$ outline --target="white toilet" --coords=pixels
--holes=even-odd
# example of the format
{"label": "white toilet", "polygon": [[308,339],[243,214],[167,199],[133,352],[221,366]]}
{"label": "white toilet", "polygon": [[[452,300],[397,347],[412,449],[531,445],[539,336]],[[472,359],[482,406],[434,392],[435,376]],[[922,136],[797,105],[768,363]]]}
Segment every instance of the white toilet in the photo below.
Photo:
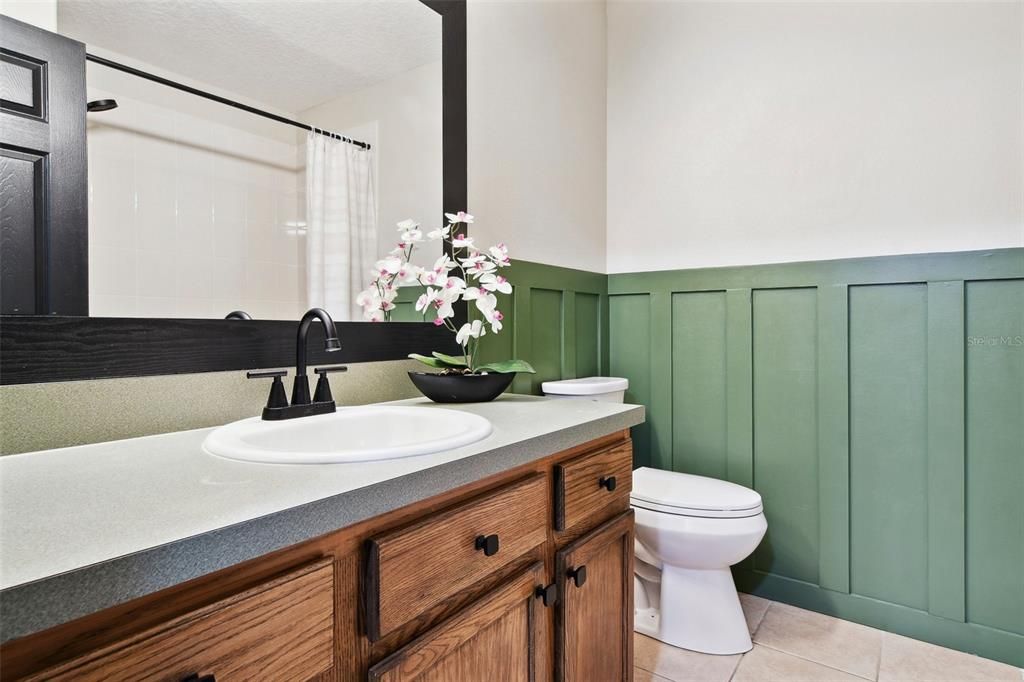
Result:
{"label": "white toilet", "polygon": [[635,630],[674,646],[711,654],[734,654],[750,651],[752,644],[729,567],[750,555],[761,541],[767,529],[761,498],[757,492],[733,483],[710,478],[643,467],[634,471],[631,504],[635,512]]}

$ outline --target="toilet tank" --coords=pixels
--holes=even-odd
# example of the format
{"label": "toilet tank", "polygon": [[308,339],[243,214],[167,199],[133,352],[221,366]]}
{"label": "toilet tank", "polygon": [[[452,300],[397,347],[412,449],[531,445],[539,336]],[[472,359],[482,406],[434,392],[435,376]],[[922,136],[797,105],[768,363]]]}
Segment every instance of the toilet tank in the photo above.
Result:
{"label": "toilet tank", "polygon": [[588,377],[575,379],[543,382],[541,386],[543,393],[547,396],[558,398],[568,398],[620,403],[624,401],[625,392],[628,387],[628,380],[624,378],[610,377]]}

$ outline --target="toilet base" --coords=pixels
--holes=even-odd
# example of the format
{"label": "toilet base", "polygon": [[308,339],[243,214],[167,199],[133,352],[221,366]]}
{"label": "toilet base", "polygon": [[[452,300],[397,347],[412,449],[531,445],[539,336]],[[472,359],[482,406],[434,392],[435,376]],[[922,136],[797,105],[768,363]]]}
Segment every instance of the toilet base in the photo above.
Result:
{"label": "toilet base", "polygon": [[701,570],[664,566],[661,575],[661,592],[658,605],[635,610],[635,630],[673,646],[704,653],[723,655],[744,653],[752,649],[752,643],[731,573],[728,568]]}

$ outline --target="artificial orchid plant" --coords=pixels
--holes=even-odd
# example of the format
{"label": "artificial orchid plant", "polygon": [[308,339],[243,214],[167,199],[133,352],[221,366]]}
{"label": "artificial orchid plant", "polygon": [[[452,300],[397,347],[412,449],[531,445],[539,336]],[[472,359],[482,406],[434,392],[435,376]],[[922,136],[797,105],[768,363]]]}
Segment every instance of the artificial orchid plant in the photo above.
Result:
{"label": "artificial orchid plant", "polygon": [[[480,339],[489,332],[496,334],[501,331],[503,315],[498,308],[498,294],[510,295],[513,286],[498,272],[511,264],[505,244],[500,243],[483,251],[458,227],[473,224],[474,216],[461,211],[457,213],[445,213],[448,225],[425,233],[414,220],[405,220],[397,224],[401,239],[395,248],[375,264],[370,285],[358,295],[356,301],[368,321],[390,321],[400,286],[423,285],[426,289],[416,302],[415,309],[436,326],[445,326],[453,333],[462,350],[462,358],[435,352],[430,356],[415,354],[408,356],[450,374],[474,374],[523,372],[534,373],[534,369],[524,360],[511,360],[477,365],[476,359]],[[439,241],[451,237],[456,254],[454,259],[445,254],[436,260],[432,268],[425,268],[409,263],[415,247],[424,242]],[[459,301],[473,302],[482,319],[475,319],[455,328],[453,304]]]}

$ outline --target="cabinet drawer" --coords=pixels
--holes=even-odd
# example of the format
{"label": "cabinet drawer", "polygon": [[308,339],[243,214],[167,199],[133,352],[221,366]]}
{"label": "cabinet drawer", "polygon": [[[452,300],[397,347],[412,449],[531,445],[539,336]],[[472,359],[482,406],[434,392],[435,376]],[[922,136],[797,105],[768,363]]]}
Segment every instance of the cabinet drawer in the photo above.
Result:
{"label": "cabinet drawer", "polygon": [[580,456],[555,466],[555,528],[560,531],[572,528],[608,505],[618,503],[627,508],[631,486],[632,462],[632,444],[628,441],[613,447]]}
{"label": "cabinet drawer", "polygon": [[[474,585],[491,573],[546,541],[548,498],[545,476],[539,474],[433,515],[413,525],[372,538],[369,543],[366,606],[367,635],[374,641],[463,590]],[[491,538],[490,547],[478,547],[486,538]]]}
{"label": "cabinet drawer", "polygon": [[227,599],[182,616],[158,627],[29,678],[33,680],[144,680],[178,682],[192,675],[213,675],[218,682],[259,679],[306,680],[332,667],[334,646],[334,580],[333,559],[324,559]]}

